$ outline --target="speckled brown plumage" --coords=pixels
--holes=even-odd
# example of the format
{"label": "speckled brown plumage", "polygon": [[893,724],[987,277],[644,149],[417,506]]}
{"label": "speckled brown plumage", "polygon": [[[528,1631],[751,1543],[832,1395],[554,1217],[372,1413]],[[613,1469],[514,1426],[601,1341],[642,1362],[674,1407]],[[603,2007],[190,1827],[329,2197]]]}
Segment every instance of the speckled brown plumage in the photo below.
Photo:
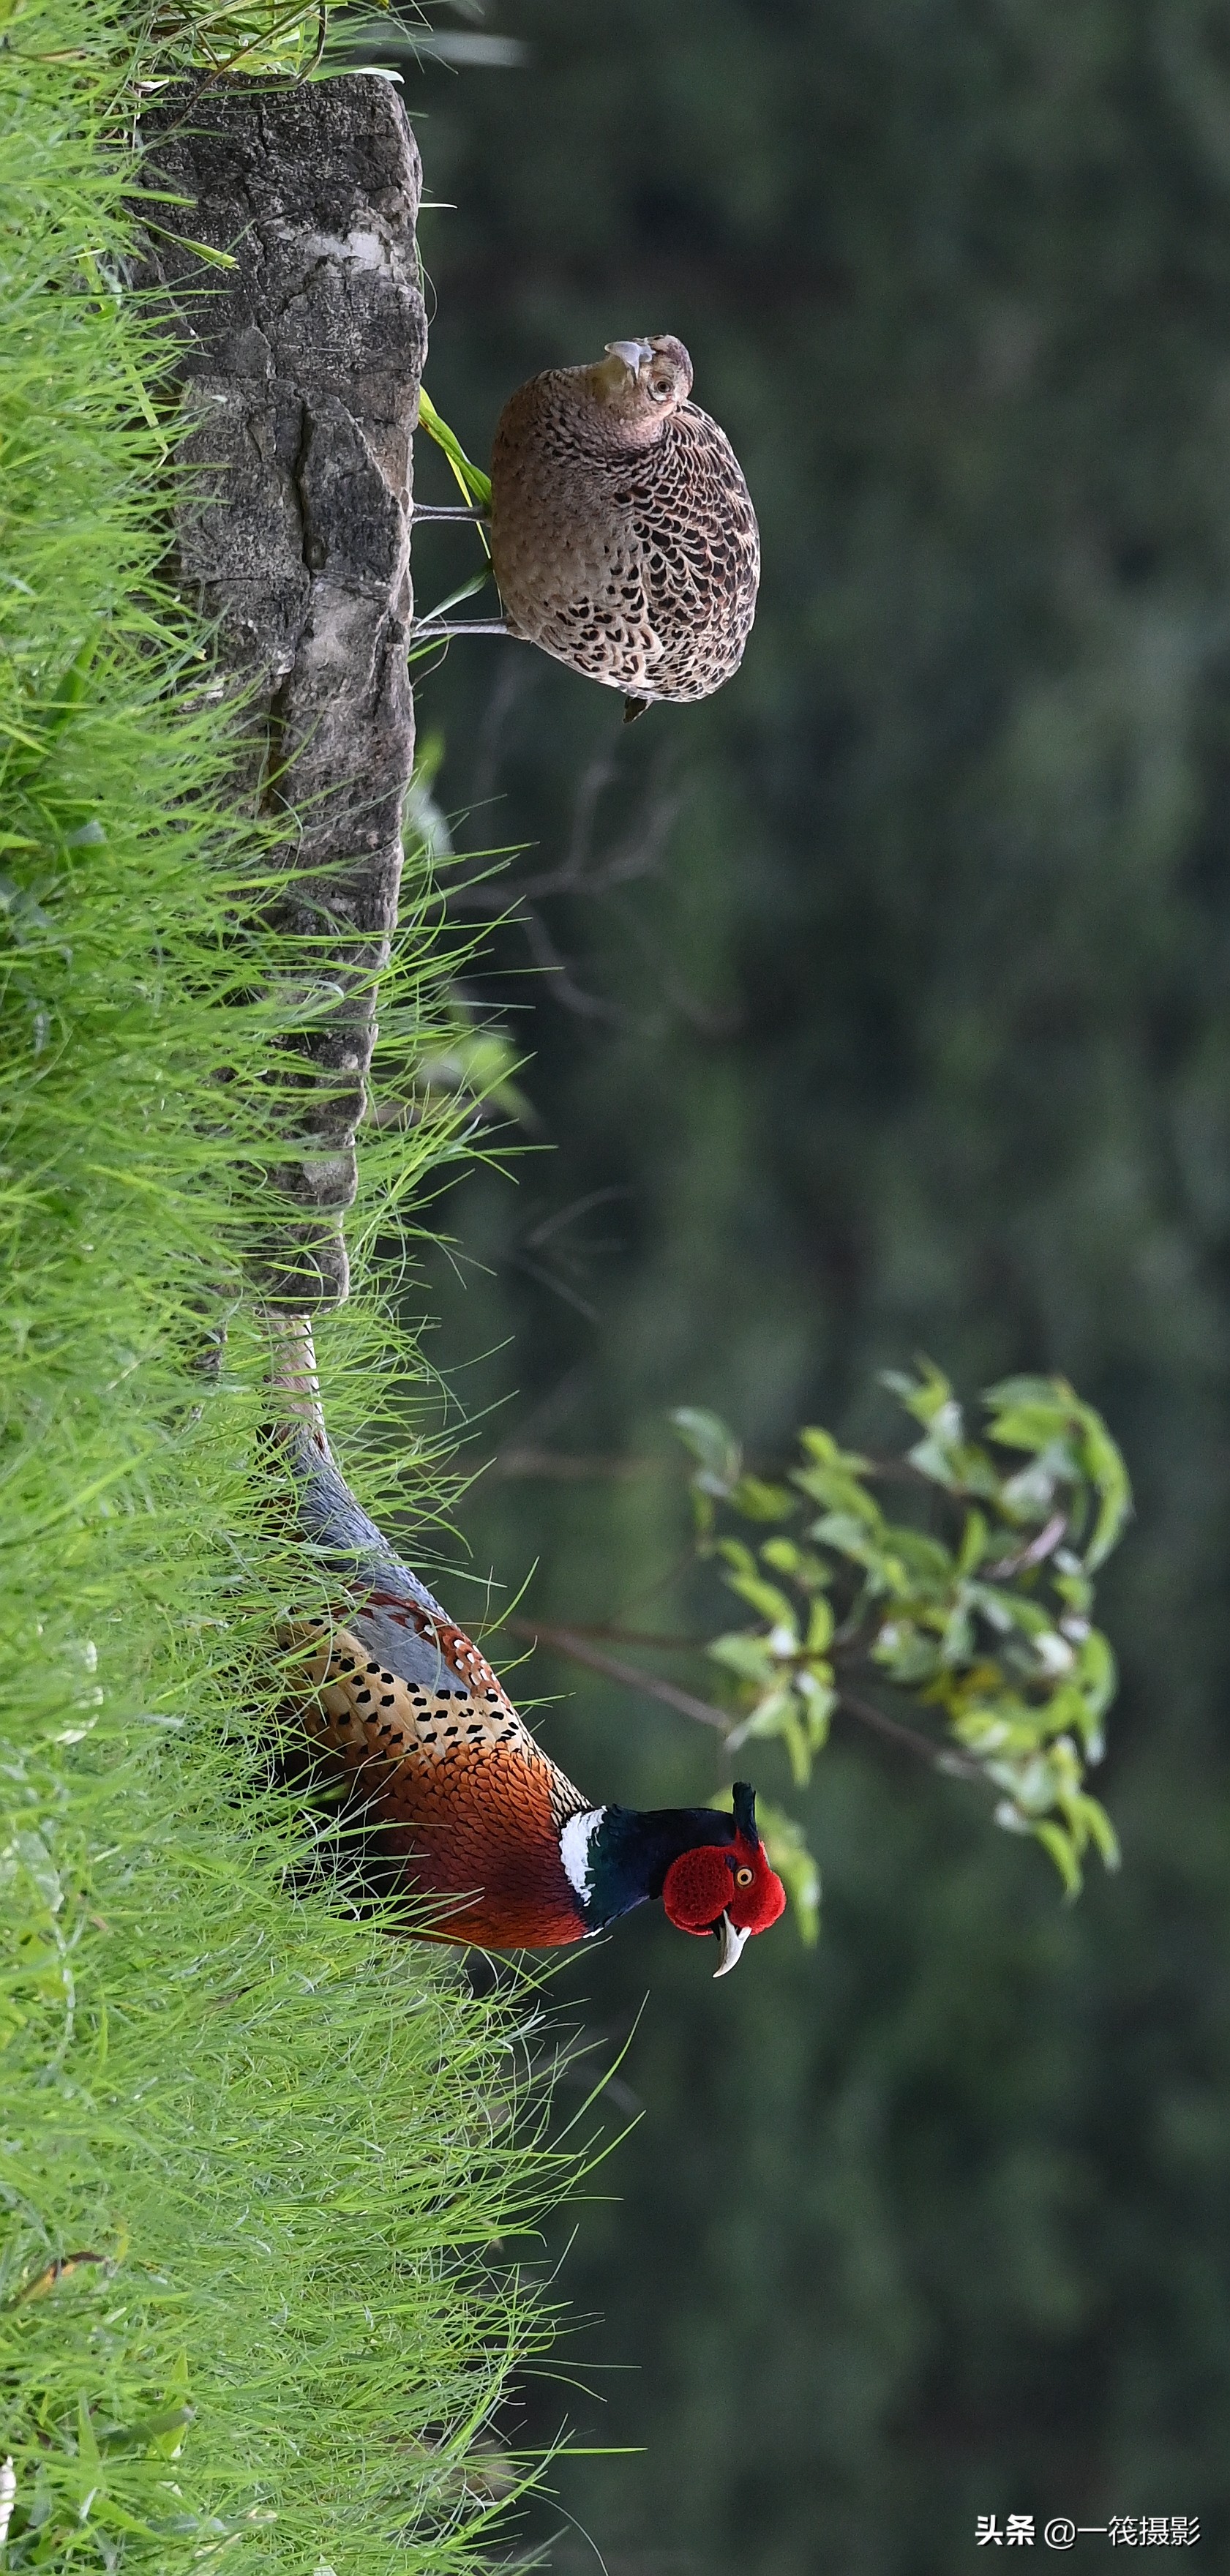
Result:
{"label": "speckled brown plumage", "polygon": [[[460,1629],[412,1603],[377,1590],[346,1626],[307,1622],[296,1641],[308,1649],[297,1666],[308,1730],[322,1750],[348,1770],[387,1851],[408,1864],[408,1877],[429,1886],[448,1937],[510,1947],[555,1945],[577,1941],[583,1927],[557,1852],[559,1830],[588,1802],[535,1742],[486,1661]],[[425,1677],[406,1679],[407,1666]],[[399,1631],[408,1651],[398,1654]]]}
{"label": "speckled brown plumage", "polygon": [[500,417],[492,457],[492,558],[510,633],[531,641],[570,668],[624,693],[630,715],[655,702],[689,702],[706,698],[737,670],[753,620],[759,575],[759,533],[746,482],[724,431],[689,398],[692,362],[679,340],[664,336],[612,344],[598,365],[547,371],[517,389]]}

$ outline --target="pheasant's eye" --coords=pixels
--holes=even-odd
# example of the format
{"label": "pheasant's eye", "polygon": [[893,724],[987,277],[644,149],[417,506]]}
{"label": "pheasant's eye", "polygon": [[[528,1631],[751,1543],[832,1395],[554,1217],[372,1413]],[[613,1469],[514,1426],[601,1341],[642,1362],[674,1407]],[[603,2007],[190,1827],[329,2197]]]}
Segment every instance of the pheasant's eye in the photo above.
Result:
{"label": "pheasant's eye", "polygon": [[666,399],[670,391],[669,383],[657,382],[651,382],[651,393],[654,400],[660,402]]}
{"label": "pheasant's eye", "polygon": [[753,1882],[754,1873],[750,1867],[743,1866],[735,1871],[735,1884],[739,1887],[744,1888],[750,1886]]}

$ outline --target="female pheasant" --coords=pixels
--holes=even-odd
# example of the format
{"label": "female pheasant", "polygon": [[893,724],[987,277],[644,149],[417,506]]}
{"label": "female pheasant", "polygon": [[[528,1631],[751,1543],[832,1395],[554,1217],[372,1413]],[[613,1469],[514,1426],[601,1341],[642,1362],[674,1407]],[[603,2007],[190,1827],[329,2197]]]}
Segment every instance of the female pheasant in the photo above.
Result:
{"label": "female pheasant", "polygon": [[347,1779],[404,1893],[432,1902],[422,1929],[437,1937],[499,1949],[556,1947],[590,1937],[645,1900],[658,1899],[678,1929],[717,1938],[720,1977],[736,1964],[749,1935],[769,1927],[785,1909],[785,1894],[758,1837],[752,1788],[736,1783],[732,1816],[708,1808],[644,1811],[590,1802],[536,1744],[484,1657],[396,1555],[355,1500],[331,1456],[315,1394],[309,1331],[298,1326],[291,1365],[280,1373],[296,1409],[277,1431],[296,1485],[300,1528],[322,1556],[345,1596],[332,1618],[304,1621],[292,1634],[291,1687],[309,1736],[332,1770]]}
{"label": "female pheasant", "polygon": [[506,613],[503,626],[423,626],[422,633],[504,632],[533,643],[568,667],[624,694],[626,721],[655,703],[701,701],[737,670],[753,622],[759,577],[759,537],[748,488],[729,441],[716,423],[689,399],[694,370],[681,341],[667,335],[613,342],[597,364],[545,371],[522,385],[509,399],[497,425],[491,463],[490,557]]}

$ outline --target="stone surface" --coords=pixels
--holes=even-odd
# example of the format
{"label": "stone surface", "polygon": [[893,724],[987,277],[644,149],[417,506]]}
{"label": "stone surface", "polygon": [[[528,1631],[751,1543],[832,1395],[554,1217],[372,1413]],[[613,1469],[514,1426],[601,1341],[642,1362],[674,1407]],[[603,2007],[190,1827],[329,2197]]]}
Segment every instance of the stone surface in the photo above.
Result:
{"label": "stone surface", "polygon": [[142,121],[146,183],[190,202],[166,210],[167,226],[235,259],[233,271],[205,263],[189,245],[152,232],[144,284],[164,300],[192,425],[181,453],[186,483],[176,522],[181,581],[218,628],[220,662],[244,696],[239,779],[255,808],[285,811],[294,872],[270,926],[319,939],[320,979],[337,993],[296,1040],[285,1097],[287,1158],[270,1177],[303,1211],[253,1256],[257,1282],[268,1302],[303,1312],[341,1300],[348,1284],[341,1214],[355,1195],[355,1141],[375,1028],[375,990],[397,914],[402,804],[413,757],[413,708],[407,672],[411,447],[426,338],[415,238],[421,172],[416,147],[393,85],[370,75],[277,92],[239,81],[164,95]]}

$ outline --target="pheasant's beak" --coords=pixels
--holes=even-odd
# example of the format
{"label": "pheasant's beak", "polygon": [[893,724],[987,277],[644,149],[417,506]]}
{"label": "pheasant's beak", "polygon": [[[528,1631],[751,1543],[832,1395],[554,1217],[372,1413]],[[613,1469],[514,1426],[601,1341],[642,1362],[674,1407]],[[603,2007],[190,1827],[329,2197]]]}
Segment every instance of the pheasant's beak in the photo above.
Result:
{"label": "pheasant's beak", "polygon": [[715,1937],[719,1940],[721,1948],[720,1963],[714,1974],[715,1980],[726,1975],[737,1965],[749,1936],[749,1931],[736,1929],[732,1924],[728,1913],[724,1911],[719,1922],[714,1928]]}
{"label": "pheasant's beak", "polygon": [[654,355],[647,341],[639,340],[624,340],[605,345],[607,355],[619,357],[634,377],[638,374],[641,365]]}

